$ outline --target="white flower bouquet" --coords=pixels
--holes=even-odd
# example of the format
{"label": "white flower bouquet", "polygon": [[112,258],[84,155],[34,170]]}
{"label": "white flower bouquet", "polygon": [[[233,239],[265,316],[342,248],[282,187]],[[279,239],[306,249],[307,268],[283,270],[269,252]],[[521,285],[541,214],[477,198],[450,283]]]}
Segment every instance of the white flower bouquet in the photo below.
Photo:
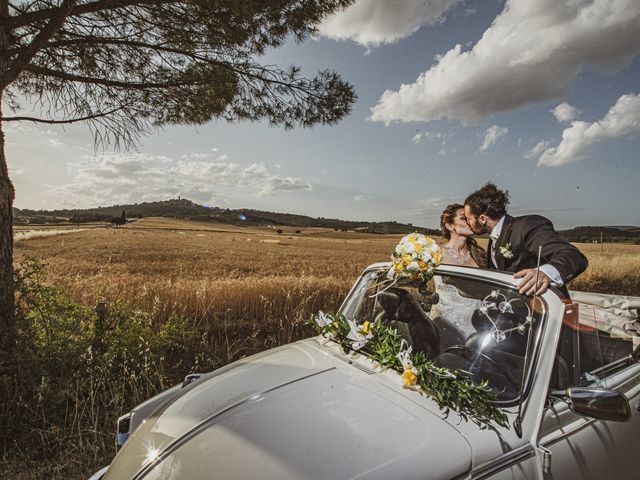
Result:
{"label": "white flower bouquet", "polygon": [[387,273],[387,278],[396,281],[404,278],[411,279],[416,279],[420,278],[425,282],[429,280],[433,277],[435,270],[442,261],[442,253],[441,248],[435,240],[420,233],[413,233],[403,237],[395,248],[391,258],[392,262],[392,266]]}

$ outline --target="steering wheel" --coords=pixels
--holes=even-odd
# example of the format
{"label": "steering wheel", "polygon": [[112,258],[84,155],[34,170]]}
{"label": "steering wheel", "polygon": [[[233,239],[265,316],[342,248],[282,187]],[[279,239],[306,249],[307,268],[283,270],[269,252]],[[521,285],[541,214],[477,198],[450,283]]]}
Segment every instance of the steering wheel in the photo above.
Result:
{"label": "steering wheel", "polygon": [[520,387],[513,378],[511,374],[502,366],[486,354],[473,349],[473,348],[461,345],[457,345],[448,348],[442,353],[454,353],[465,352],[461,356],[467,360],[469,360],[469,355],[481,357],[488,362],[498,371],[504,376],[512,387],[517,391],[518,391]]}

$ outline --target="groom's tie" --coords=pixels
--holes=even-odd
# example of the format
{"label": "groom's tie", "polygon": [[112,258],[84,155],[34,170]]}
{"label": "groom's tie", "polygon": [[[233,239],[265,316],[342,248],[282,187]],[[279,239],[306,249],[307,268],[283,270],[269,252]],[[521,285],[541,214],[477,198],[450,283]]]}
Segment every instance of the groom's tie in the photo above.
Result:
{"label": "groom's tie", "polygon": [[497,263],[495,255],[496,245],[497,239],[490,235],[490,260],[491,264],[490,268],[497,269]]}

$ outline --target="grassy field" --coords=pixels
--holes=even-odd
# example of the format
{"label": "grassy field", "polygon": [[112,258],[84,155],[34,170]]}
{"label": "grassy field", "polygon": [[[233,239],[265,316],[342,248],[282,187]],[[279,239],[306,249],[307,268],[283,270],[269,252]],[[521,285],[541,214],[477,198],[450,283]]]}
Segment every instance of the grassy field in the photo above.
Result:
{"label": "grassy field", "polygon": [[[46,261],[50,282],[63,288],[84,304],[92,305],[100,296],[112,301],[117,299],[135,307],[156,312],[161,318],[172,312],[204,318],[214,312],[242,309],[249,318],[262,313],[265,307],[286,311],[291,300],[312,307],[334,308],[362,269],[372,262],[387,260],[399,235],[376,235],[320,229],[306,229],[286,228],[280,236],[273,229],[236,227],[231,225],[203,223],[161,218],[148,218],[118,229],[110,228],[78,230],[71,234],[31,238],[16,241],[16,260],[18,264],[28,255]],[[590,261],[589,269],[569,286],[573,289],[640,296],[640,246],[617,244],[578,244]]]}
{"label": "grassy field", "polygon": [[[245,228],[224,224],[203,223],[163,218],[147,218],[120,228],[96,228],[52,236],[32,238],[16,242],[16,260],[19,265],[26,257],[35,257],[45,262],[49,283],[61,288],[82,305],[93,306],[100,300],[149,313],[156,324],[161,325],[172,315],[188,318],[195,329],[216,330],[232,325],[235,330],[229,334],[236,348],[223,362],[284,342],[293,341],[300,333],[299,326],[320,309],[335,311],[360,272],[370,263],[387,260],[400,235],[378,235],[313,228],[305,229],[283,227],[283,234],[277,234],[275,228]],[[640,296],[640,246],[617,244],[598,245],[578,244],[590,261],[589,269],[569,285],[569,289]]]}
{"label": "grassy field", "polygon": [[232,311],[235,318],[252,318],[264,314],[291,316],[292,309],[336,308],[357,275],[370,263],[386,259],[398,237],[318,229],[301,229],[298,235],[295,228],[286,228],[281,236],[272,229],[257,229],[165,219],[144,219],[126,227],[98,229],[51,237],[30,239],[16,242],[16,258],[18,265],[27,255],[46,261],[50,282],[63,288],[84,304],[91,305],[101,296],[112,302],[117,299],[137,308],[155,312],[160,321],[172,312],[201,318]]}

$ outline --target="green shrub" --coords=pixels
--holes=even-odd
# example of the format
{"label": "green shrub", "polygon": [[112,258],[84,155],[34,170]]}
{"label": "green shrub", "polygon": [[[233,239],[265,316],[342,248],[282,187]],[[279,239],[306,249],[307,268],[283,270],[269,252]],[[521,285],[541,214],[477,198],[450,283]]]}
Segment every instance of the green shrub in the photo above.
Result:
{"label": "green shrub", "polygon": [[25,479],[84,478],[110,461],[114,453],[114,437],[117,418],[154,394],[179,382],[187,373],[209,371],[245,356],[313,334],[303,320],[280,318],[270,315],[266,318],[240,318],[231,311],[218,313],[206,318],[188,318],[134,310],[118,302],[108,304],[101,302],[93,310],[70,299],[65,292],[45,284],[45,267],[32,259],[23,263],[23,267],[16,275],[18,338],[14,350],[0,358],[0,440],[3,444],[0,462],[0,478]]}
{"label": "green shrub", "polygon": [[72,301],[60,290],[44,285],[44,266],[32,260],[28,266],[17,274],[18,308],[18,340],[14,350],[2,363],[0,374],[0,428],[5,470],[17,462],[25,464],[32,462],[47,471],[36,476],[55,477],[77,472],[78,465],[90,470],[109,461],[113,454],[115,422],[118,416],[149,397],[175,383],[189,370],[182,359],[189,353],[187,346],[193,340],[184,334],[189,331],[184,320],[172,316],[161,325],[155,325],[149,314],[125,309],[118,304],[109,306],[106,316],[101,319],[95,312]]}

